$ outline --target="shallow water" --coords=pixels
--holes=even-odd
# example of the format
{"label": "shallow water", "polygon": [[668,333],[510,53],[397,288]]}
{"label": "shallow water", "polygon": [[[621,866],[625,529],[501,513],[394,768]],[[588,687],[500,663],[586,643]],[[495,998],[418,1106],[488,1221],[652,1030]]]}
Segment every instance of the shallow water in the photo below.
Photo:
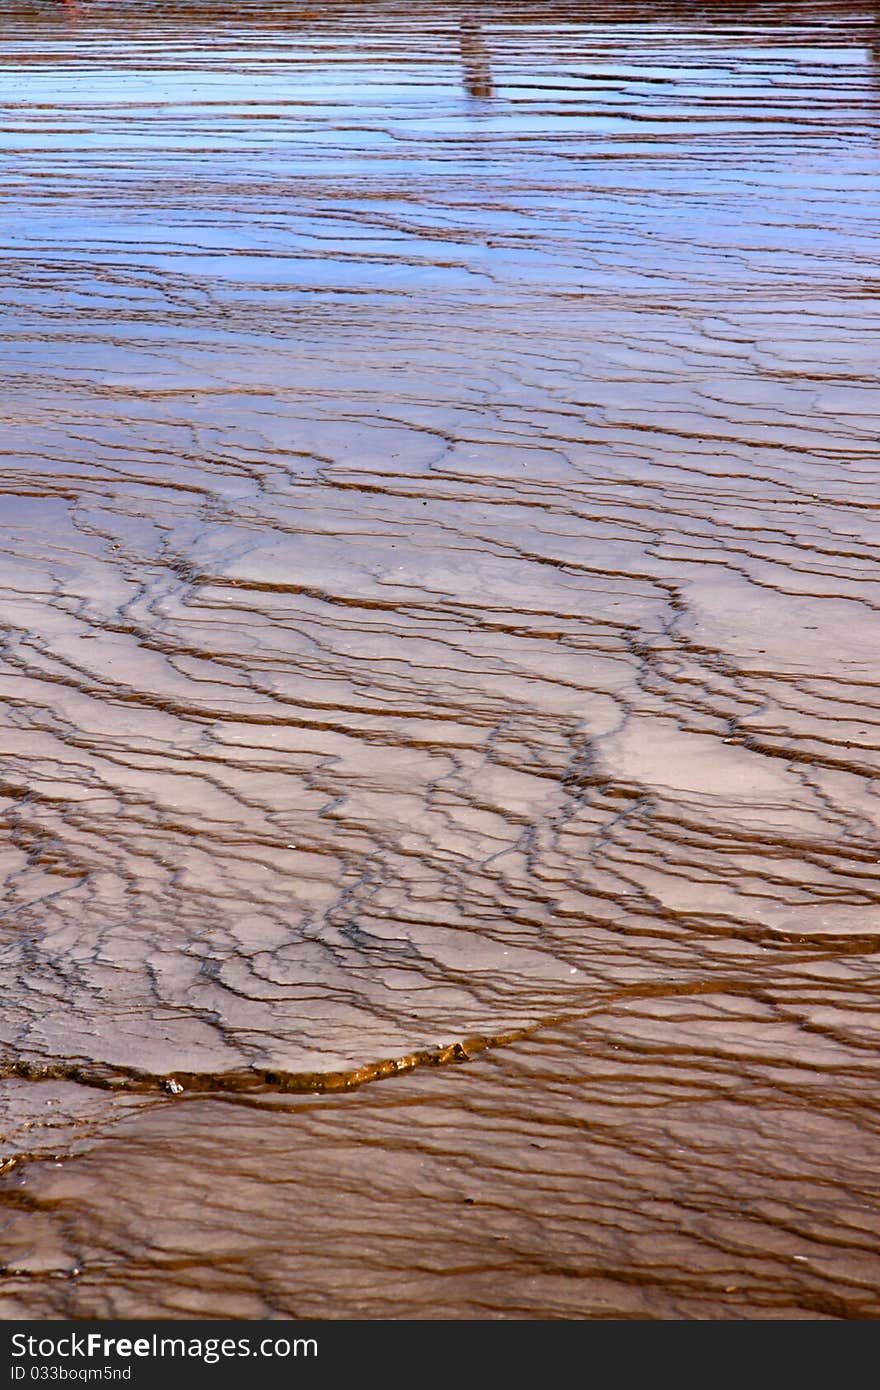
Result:
{"label": "shallow water", "polygon": [[1,49],[0,631],[4,912],[0,929],[0,1313],[6,1316],[880,1317],[876,948],[879,938],[877,499],[878,12],[869,5],[288,4],[11,0]]}

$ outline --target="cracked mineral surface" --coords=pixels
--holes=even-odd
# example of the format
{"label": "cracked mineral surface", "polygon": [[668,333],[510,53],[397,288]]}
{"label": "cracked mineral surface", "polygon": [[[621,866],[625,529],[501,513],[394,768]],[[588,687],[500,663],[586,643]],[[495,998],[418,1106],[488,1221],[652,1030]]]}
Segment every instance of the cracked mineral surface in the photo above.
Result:
{"label": "cracked mineral surface", "polygon": [[880,713],[878,185],[880,21],[872,3],[638,3],[193,0],[6,0],[0,62],[0,865],[0,1315],[8,1317],[880,1318],[880,1183],[877,947],[880,942]]}

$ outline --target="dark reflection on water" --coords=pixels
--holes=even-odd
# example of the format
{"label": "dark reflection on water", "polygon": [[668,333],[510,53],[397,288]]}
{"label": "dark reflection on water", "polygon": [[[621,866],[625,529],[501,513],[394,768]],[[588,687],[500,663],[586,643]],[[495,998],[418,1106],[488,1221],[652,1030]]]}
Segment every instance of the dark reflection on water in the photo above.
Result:
{"label": "dark reflection on water", "polygon": [[878,1258],[876,949],[880,919],[877,682],[876,8],[868,5],[262,4],[12,0],[0,55],[2,471],[0,475],[0,854],[7,898],[0,933],[2,1311],[51,1315],[877,1317]]}
{"label": "dark reflection on water", "polygon": [[479,20],[468,16],[463,16],[460,21],[460,44],[462,67],[465,89],[474,99],[486,100],[492,97],[493,90],[490,59],[486,43]]}

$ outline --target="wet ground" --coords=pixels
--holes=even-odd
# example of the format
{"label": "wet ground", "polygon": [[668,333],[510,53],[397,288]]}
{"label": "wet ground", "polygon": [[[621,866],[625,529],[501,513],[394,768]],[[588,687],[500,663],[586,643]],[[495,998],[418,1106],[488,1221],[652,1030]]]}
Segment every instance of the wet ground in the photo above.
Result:
{"label": "wet ground", "polygon": [[868,4],[446,4],[9,0],[0,51],[0,451],[0,848],[6,895],[0,930],[0,1314],[6,1317],[873,1318],[880,1316],[878,622],[878,12]]}

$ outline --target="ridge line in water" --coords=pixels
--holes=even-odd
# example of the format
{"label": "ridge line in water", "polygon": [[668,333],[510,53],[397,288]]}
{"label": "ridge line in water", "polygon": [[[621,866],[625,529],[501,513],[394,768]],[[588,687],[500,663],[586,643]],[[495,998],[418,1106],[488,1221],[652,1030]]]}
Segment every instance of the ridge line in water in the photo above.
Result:
{"label": "ridge line in water", "polygon": [[220,1072],[178,1070],[159,1074],[132,1067],[82,1059],[58,1059],[44,1062],[8,1056],[0,1057],[0,1081],[14,1078],[36,1082],[66,1081],[93,1088],[133,1094],[162,1091],[172,1095],[184,1094],[205,1095],[272,1093],[317,1094],[350,1091],[427,1066],[435,1067],[471,1061],[482,1053],[533,1037],[546,1029],[569,1023],[590,1014],[604,1012],[622,1002],[661,997],[698,996],[719,993],[738,996],[762,996],[765,988],[754,979],[703,980],[633,985],[617,989],[581,1008],[562,1012],[496,1035],[478,1034],[368,1063],[356,1068],[322,1071],[288,1071],[281,1068],[256,1067]]}
{"label": "ridge line in water", "polygon": [[531,1029],[497,1037],[468,1037],[463,1040],[419,1049],[395,1058],[382,1059],[351,1070],[292,1072],[274,1068],[248,1068],[227,1072],[176,1072],[161,1075],[126,1067],[81,1060],[40,1062],[6,1057],[0,1060],[0,1079],[15,1078],[33,1081],[68,1081],[94,1088],[132,1093],[162,1090],[175,1095],[184,1092],[201,1094],[259,1092],[319,1093],[352,1090],[365,1084],[411,1071],[419,1066],[436,1066],[469,1061],[481,1052],[526,1035]]}

